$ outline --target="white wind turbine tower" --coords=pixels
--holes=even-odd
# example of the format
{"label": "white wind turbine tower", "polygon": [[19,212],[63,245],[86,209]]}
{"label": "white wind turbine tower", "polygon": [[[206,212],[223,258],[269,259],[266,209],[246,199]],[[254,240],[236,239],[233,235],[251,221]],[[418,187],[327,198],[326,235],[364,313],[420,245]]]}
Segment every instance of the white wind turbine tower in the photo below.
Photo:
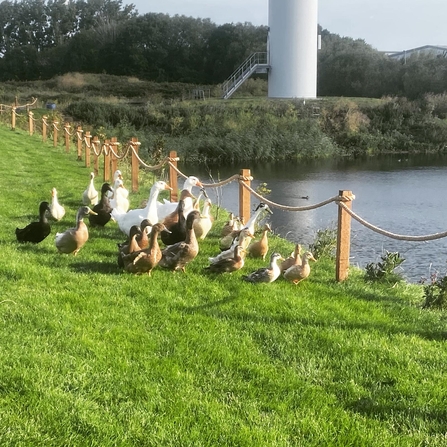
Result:
{"label": "white wind turbine tower", "polygon": [[316,98],[317,88],[317,58],[318,36],[318,0],[269,0],[268,75],[268,96],[272,98]]}

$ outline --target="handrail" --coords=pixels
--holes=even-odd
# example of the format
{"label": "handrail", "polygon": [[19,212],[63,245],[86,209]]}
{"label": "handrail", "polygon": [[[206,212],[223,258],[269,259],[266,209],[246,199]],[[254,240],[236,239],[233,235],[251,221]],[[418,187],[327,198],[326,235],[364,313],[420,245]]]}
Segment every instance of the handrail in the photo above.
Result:
{"label": "handrail", "polygon": [[223,94],[223,98],[226,98],[228,94],[238,83],[242,79],[246,76],[252,73],[255,68],[259,65],[266,65],[268,62],[267,52],[255,52],[250,55],[227,79],[222,85]]}

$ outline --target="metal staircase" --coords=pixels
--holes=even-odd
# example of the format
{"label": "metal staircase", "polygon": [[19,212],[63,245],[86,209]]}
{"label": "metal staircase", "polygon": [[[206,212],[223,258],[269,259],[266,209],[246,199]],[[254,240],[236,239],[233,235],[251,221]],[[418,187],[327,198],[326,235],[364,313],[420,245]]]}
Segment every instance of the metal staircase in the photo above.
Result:
{"label": "metal staircase", "polygon": [[222,99],[228,99],[253,73],[267,73],[269,68],[267,52],[256,52],[249,56],[232,74],[222,85],[222,92],[223,90]]}

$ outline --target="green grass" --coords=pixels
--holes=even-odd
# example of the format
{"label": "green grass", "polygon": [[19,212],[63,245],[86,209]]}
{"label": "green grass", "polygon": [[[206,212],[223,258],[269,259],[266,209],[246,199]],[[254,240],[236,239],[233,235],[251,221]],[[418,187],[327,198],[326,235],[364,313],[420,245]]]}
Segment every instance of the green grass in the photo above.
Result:
{"label": "green grass", "polygon": [[[208,256],[218,253],[219,220],[185,275],[155,269],[151,277],[125,274],[116,265],[116,244],[124,239],[116,225],[90,230],[90,239],[76,257],[58,254],[54,245],[54,233],[72,226],[90,171],[71,153],[40,142],[39,138],[0,127],[1,154],[0,299],[0,446],[352,446],[445,446],[447,442],[445,313],[421,310],[422,287],[400,283],[393,287],[363,282],[363,273],[353,269],[347,282],[336,283],[333,263],[325,258],[312,265],[311,277],[296,287],[280,279],[273,284],[253,285],[240,280],[244,271],[225,276],[210,276],[203,272]],[[36,218],[39,201],[49,199],[52,186],[58,187],[60,201],[68,209],[63,221],[53,224],[52,234],[39,245],[18,245],[13,230]],[[273,235],[270,248],[288,255],[293,245]],[[148,195],[150,177],[138,193],[131,196],[132,208]],[[250,271],[265,263],[249,259],[244,272]]]}

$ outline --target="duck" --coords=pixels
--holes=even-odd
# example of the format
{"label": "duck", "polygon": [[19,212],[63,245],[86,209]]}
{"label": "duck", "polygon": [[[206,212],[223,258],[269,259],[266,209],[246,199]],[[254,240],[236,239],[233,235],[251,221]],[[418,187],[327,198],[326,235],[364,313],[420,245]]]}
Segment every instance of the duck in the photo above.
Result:
{"label": "duck", "polygon": [[50,206],[49,204],[50,211],[50,215],[57,221],[61,220],[64,217],[65,213],[65,208],[59,203],[58,198],[58,194],[57,190],[54,186],[51,191],[52,199]]}
{"label": "duck", "polygon": [[119,184],[122,189],[121,194],[124,198],[128,198],[129,192],[124,186],[124,181],[122,173],[120,170],[116,170],[113,175],[113,192],[115,192],[118,184]]}
{"label": "duck", "polygon": [[16,228],[15,230],[16,238],[18,242],[30,242],[35,244],[39,243],[45,239],[51,232],[51,228],[46,216],[46,212],[50,212],[50,207],[48,202],[44,201],[39,204],[39,220],[29,223],[26,227],[22,228]]}
{"label": "duck", "polygon": [[177,215],[177,219],[164,219],[163,223],[169,231],[163,232],[161,234],[161,238],[162,242],[166,245],[172,245],[178,242],[185,240],[187,231],[186,224],[186,219],[184,215],[184,208],[185,204],[184,200],[180,200],[177,207],[176,211]]}
{"label": "duck", "polygon": [[233,243],[237,237],[238,238],[242,230],[238,229],[240,230],[235,230],[225,236],[221,237],[219,241],[219,249],[222,251],[228,250],[233,244]]}
{"label": "duck", "polygon": [[235,271],[239,270],[244,266],[245,260],[245,256],[242,255],[244,250],[241,246],[237,245],[234,249],[234,254],[232,258],[225,258],[215,263],[211,263],[208,267],[205,267],[205,271],[206,270],[213,273],[231,273]]}
{"label": "duck", "polygon": [[237,245],[241,246],[244,250],[242,253],[245,257],[246,250],[251,240],[254,236],[250,233],[248,229],[244,229],[240,231],[240,232],[238,237],[234,240],[232,245],[228,250],[222,251],[214,257],[209,257],[208,259],[210,263],[216,263],[222,259],[226,259],[231,258],[234,254],[234,249]]}
{"label": "duck", "polygon": [[82,206],[77,210],[76,223],[76,227],[67,229],[64,233],[56,233],[55,240],[56,249],[61,253],[69,254],[71,253],[75,256],[87,241],[89,237],[89,233],[87,225],[84,223],[83,219],[90,214],[97,214],[87,206]]}
{"label": "duck", "polygon": [[141,228],[137,225],[133,225],[130,229],[129,234],[129,240],[125,242],[117,244],[118,248],[118,253],[117,262],[119,267],[124,268],[126,267],[124,260],[124,257],[129,254],[141,250],[141,249],[136,239],[142,234]]}
{"label": "duck", "polygon": [[269,247],[268,238],[268,233],[273,231],[270,226],[267,222],[263,228],[261,239],[257,241],[253,241],[248,247],[248,252],[252,257],[257,258],[262,258],[262,260],[265,260],[265,257],[268,252]]}
{"label": "duck", "polygon": [[200,214],[197,210],[193,210],[188,215],[186,221],[187,232],[186,239],[183,241],[167,247],[162,251],[162,257],[159,263],[161,267],[176,271],[180,270],[184,272],[186,265],[195,259],[199,251],[199,246],[193,227],[194,221],[200,219]]}
{"label": "duck", "polygon": [[112,191],[112,196],[110,199],[110,205],[112,209],[117,209],[118,212],[122,213],[126,213],[129,209],[130,204],[128,198],[128,192],[125,188],[122,179],[118,178],[114,183],[114,187]]}
{"label": "duck", "polygon": [[267,204],[263,202],[261,202],[256,208],[253,214],[248,221],[243,227],[244,228],[248,228],[251,234],[255,234],[255,228],[256,224],[260,217],[263,212],[265,211],[271,214],[273,214],[273,213]]}
{"label": "duck", "polygon": [[89,222],[92,227],[98,226],[103,227],[111,220],[111,213],[112,209],[108,195],[108,193],[113,191],[109,183],[106,182],[102,184],[101,191],[101,198],[98,204],[97,204],[91,209],[96,213],[88,215]]}
{"label": "duck", "polygon": [[[204,188],[201,182],[196,176],[190,176],[185,179],[182,191],[181,191],[179,200],[181,199],[185,201],[185,205],[184,212],[186,218],[187,214],[194,209],[194,202],[195,198],[192,192],[192,187],[199,187]],[[175,210],[179,202],[170,202],[165,199],[164,203],[158,202],[158,211],[160,222],[169,214],[175,211]]]}
{"label": "duck", "polygon": [[211,229],[213,224],[213,218],[210,213],[212,204],[211,200],[209,198],[205,198],[202,210],[199,221],[198,219],[194,224],[194,229],[196,236],[199,240],[204,240]]}
{"label": "duck", "polygon": [[309,276],[311,271],[309,261],[316,261],[313,255],[310,251],[306,251],[302,257],[302,265],[297,264],[293,265],[283,272],[283,277],[287,280],[295,284],[296,285],[300,282],[305,279]]}
{"label": "duck", "polygon": [[237,223],[236,218],[233,212],[230,212],[228,221],[225,223],[221,230],[221,238],[227,236],[232,232],[238,229],[237,227]]}
{"label": "duck", "polygon": [[141,249],[145,249],[148,248],[149,244],[149,239],[148,234],[150,233],[152,225],[150,221],[147,219],[143,219],[140,225],[141,234],[137,235],[136,241]]}
{"label": "duck", "polygon": [[247,275],[242,276],[242,279],[248,282],[255,283],[270,283],[275,281],[281,274],[278,262],[284,259],[278,252],[273,252],[270,258],[270,263],[268,267],[261,268]]}
{"label": "duck", "polygon": [[150,235],[149,247],[146,249],[134,252],[124,256],[125,269],[130,273],[134,273],[138,274],[147,273],[150,277],[152,271],[159,263],[162,257],[162,253],[158,241],[159,235],[169,231],[164,225],[163,223],[156,223],[152,228]]}
{"label": "duck", "polygon": [[280,265],[280,269],[282,273],[283,272],[293,265],[301,265],[302,263],[301,254],[300,256],[301,250],[301,246],[300,244],[296,244],[294,250],[289,257],[284,260]]}
{"label": "duck", "polygon": [[112,216],[117,223],[121,231],[127,236],[129,235],[129,231],[132,225],[140,225],[141,221],[147,218],[151,224],[157,223],[159,219],[158,216],[157,199],[160,192],[164,190],[172,190],[172,188],[168,186],[166,182],[160,180],[160,181],[155,182],[151,189],[148,201],[145,207],[131,210],[126,213],[121,213],[116,209],[112,209]]}
{"label": "duck", "polygon": [[85,205],[92,206],[96,205],[99,201],[98,192],[95,188],[94,184],[94,180],[95,176],[94,172],[90,172],[90,181],[87,187],[83,193],[82,199],[82,203]]}

